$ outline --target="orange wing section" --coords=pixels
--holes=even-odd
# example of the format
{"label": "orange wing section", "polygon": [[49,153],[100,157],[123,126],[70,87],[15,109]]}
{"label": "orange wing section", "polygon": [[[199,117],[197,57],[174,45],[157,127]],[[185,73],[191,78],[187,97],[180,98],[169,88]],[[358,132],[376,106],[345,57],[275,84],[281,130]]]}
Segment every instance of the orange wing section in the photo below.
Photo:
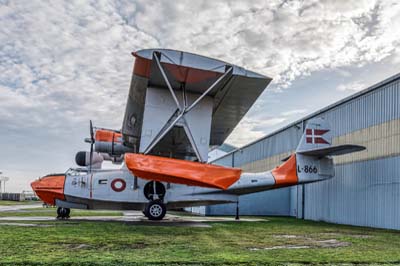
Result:
{"label": "orange wing section", "polygon": [[[182,66],[174,64],[162,62],[162,66],[178,81],[187,83],[187,84],[200,82],[209,79],[214,79],[218,78],[223,75],[223,73],[207,70],[199,69],[191,67]],[[135,61],[133,73],[140,76],[150,78],[151,64],[152,60],[139,56],[136,52],[131,54],[136,57]]]}
{"label": "orange wing section", "polygon": [[297,169],[296,162],[296,155],[292,154],[290,158],[285,162],[281,165],[272,170],[272,174],[275,179],[275,187],[281,187],[293,185],[298,183]]}
{"label": "orange wing section", "polygon": [[195,162],[149,155],[126,153],[125,156],[125,162],[128,168],[134,175],[144,179],[188,185],[215,188],[222,189],[226,189],[238,180],[241,174],[241,169],[224,167],[220,166]]}

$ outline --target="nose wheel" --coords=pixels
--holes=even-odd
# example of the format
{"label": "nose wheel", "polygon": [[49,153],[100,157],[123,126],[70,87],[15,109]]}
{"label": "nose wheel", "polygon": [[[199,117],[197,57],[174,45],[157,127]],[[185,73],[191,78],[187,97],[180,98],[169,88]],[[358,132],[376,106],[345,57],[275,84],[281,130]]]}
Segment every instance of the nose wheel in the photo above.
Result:
{"label": "nose wheel", "polygon": [[70,215],[70,209],[68,208],[58,207],[57,210],[57,219],[66,219],[70,218],[69,213]]}
{"label": "nose wheel", "polygon": [[149,202],[144,211],[145,216],[150,220],[162,220],[164,217],[166,213],[166,207],[164,203],[163,203],[159,200],[155,200]]}

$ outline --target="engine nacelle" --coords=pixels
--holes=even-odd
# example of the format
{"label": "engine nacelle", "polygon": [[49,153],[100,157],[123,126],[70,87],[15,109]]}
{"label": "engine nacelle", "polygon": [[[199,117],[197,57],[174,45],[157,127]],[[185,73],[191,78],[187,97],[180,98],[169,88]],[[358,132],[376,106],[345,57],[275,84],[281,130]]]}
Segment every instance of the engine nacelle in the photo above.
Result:
{"label": "engine nacelle", "polygon": [[[81,151],[77,153],[75,157],[76,164],[82,167],[86,167],[90,166],[90,152],[82,151]],[[93,153],[92,162],[92,169],[100,169],[103,161],[104,160],[102,155],[96,152]]]}
{"label": "engine nacelle", "polygon": [[[95,151],[100,153],[107,154],[111,157],[113,162],[122,155],[127,152],[134,152],[134,150],[128,147],[123,144],[122,135],[119,131],[115,131],[106,129],[96,129],[94,147]],[[104,157],[105,161],[110,159]]]}
{"label": "engine nacelle", "polygon": [[124,156],[123,154],[118,156],[110,156],[110,155],[106,153],[102,153],[101,155],[102,155],[104,160],[106,161],[110,161],[114,164],[121,164],[124,160]]}
{"label": "engine nacelle", "polygon": [[133,152],[133,149],[130,148],[122,144],[123,143],[112,142],[96,141],[95,144],[95,150],[96,152],[109,154],[112,157],[114,157],[122,155],[128,152]]}

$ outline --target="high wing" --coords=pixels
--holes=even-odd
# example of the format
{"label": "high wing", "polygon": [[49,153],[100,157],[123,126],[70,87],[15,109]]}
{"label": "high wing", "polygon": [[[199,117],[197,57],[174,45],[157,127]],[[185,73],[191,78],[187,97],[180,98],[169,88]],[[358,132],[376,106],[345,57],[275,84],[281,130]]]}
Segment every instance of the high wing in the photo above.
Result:
{"label": "high wing", "polygon": [[122,129],[123,143],[135,152],[189,160],[207,161],[207,156],[210,146],[221,145],[271,81],[270,78],[222,61],[185,52],[163,49],[148,49],[134,52],[135,61]]}

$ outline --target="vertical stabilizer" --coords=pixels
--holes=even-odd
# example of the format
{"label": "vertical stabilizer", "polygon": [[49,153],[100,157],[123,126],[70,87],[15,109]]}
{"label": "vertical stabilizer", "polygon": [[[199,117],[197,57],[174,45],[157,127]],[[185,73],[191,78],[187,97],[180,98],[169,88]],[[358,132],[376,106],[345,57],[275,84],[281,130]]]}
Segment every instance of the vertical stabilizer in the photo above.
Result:
{"label": "vertical stabilizer", "polygon": [[317,118],[310,120],[307,124],[300,142],[296,150],[296,153],[323,148],[327,148],[327,147],[331,146],[332,140],[332,135],[330,126],[327,121],[322,118]]}
{"label": "vertical stabilizer", "polygon": [[335,176],[332,156],[341,155],[361,151],[365,149],[363,146],[347,144],[343,145],[332,146],[332,134],[330,125],[322,118],[316,118],[309,121],[307,124],[300,142],[296,151],[297,173],[299,179],[299,183],[304,183],[313,182],[329,178]]}

